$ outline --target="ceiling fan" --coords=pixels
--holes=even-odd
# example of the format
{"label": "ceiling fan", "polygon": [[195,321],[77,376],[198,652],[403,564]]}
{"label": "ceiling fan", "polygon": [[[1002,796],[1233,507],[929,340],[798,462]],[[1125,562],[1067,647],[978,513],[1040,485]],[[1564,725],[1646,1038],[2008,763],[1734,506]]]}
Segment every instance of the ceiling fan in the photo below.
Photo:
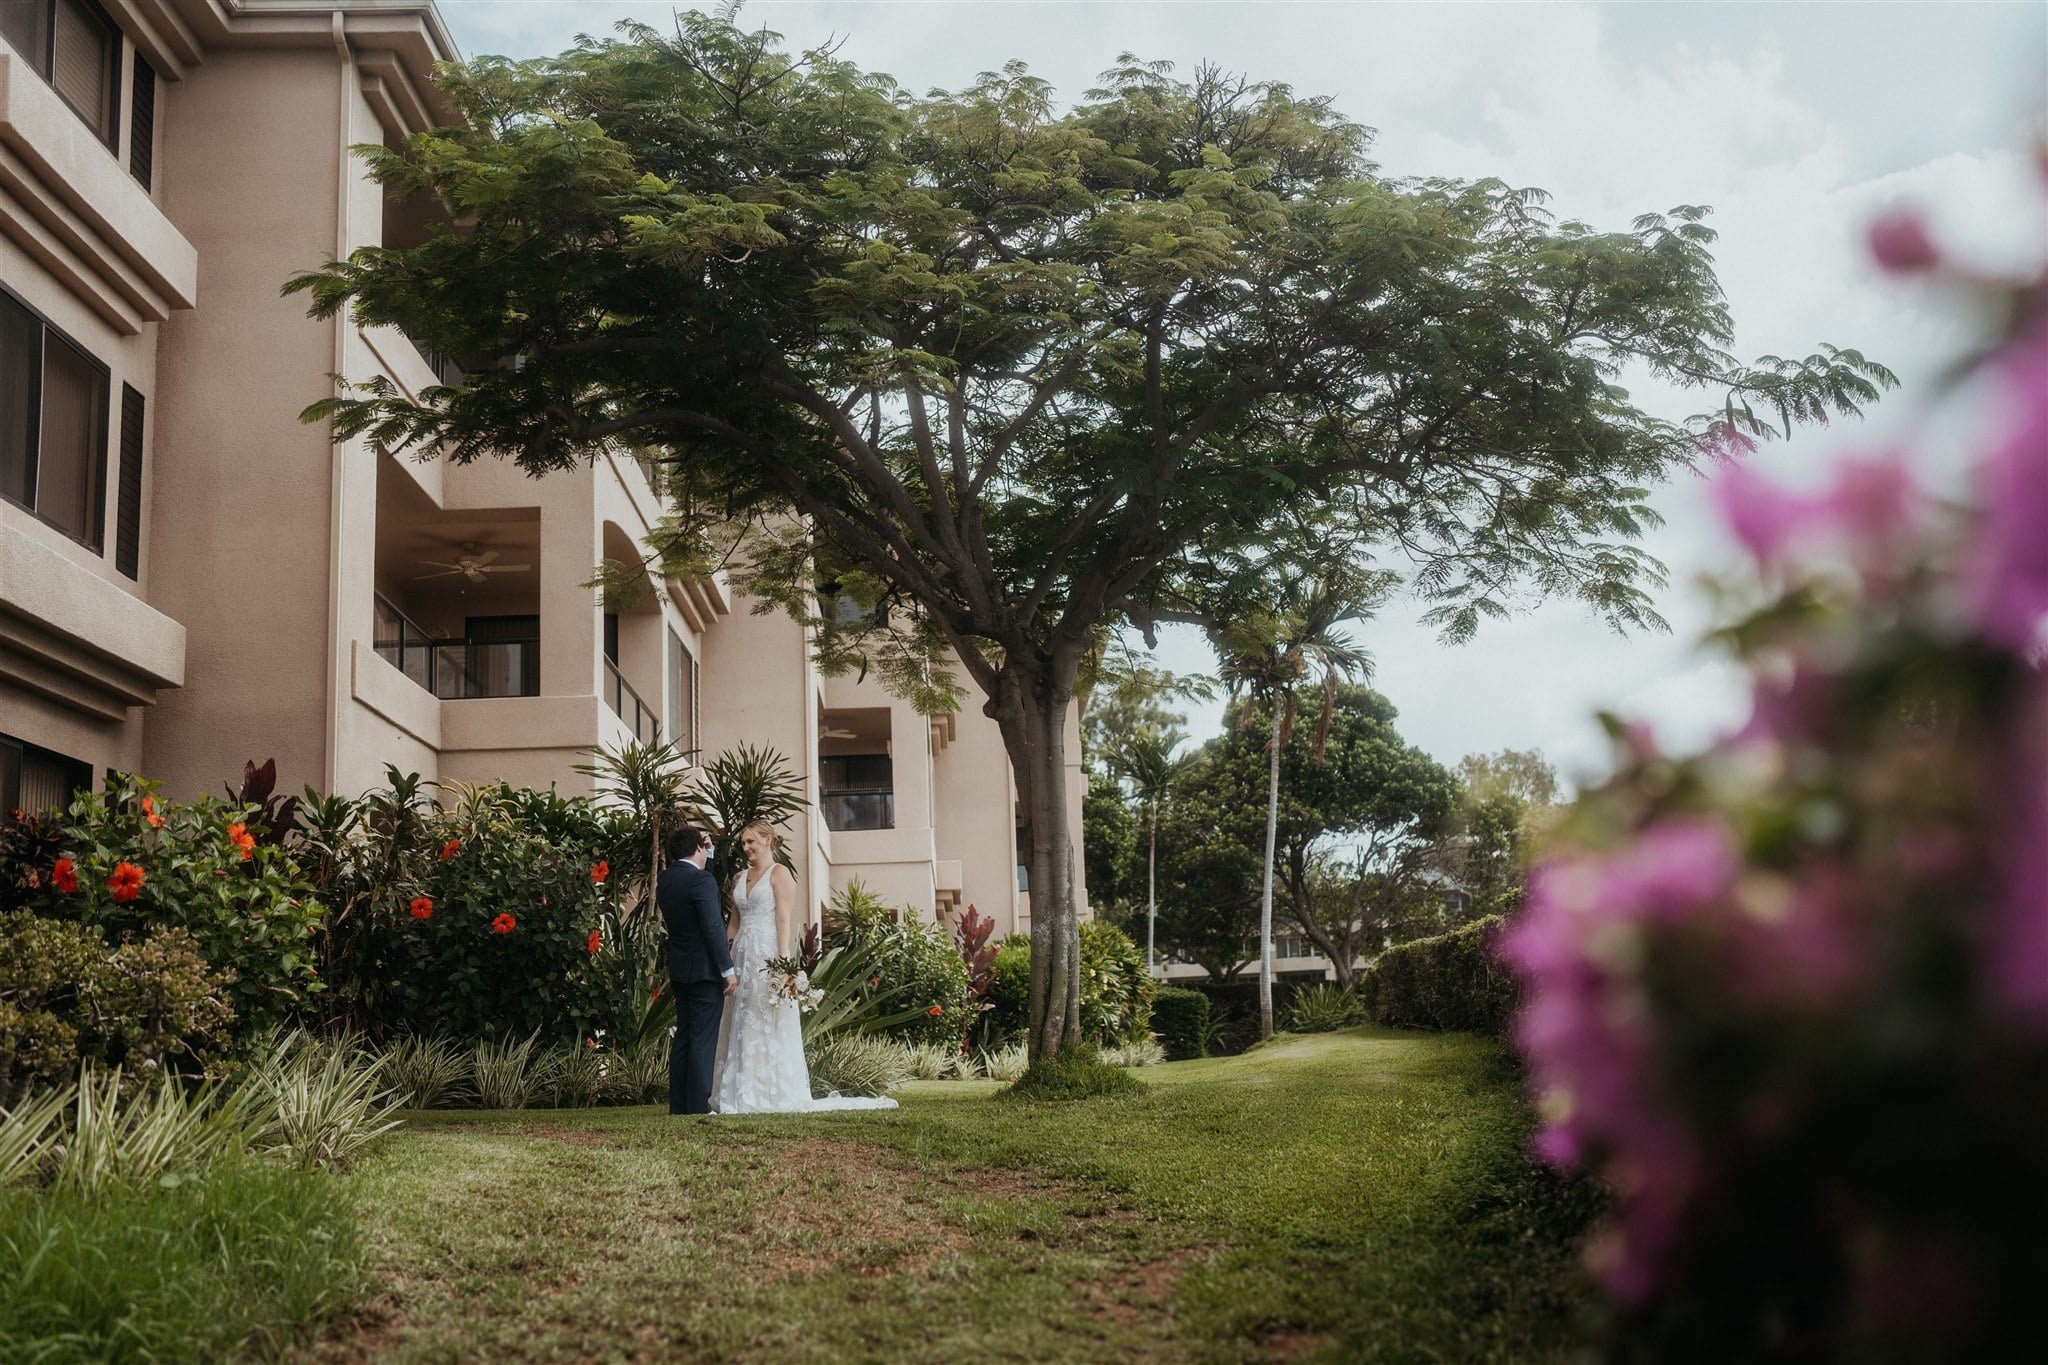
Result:
{"label": "ceiling fan", "polygon": [[437,571],[416,576],[415,581],[461,574],[471,583],[485,583],[490,573],[526,571],[532,567],[529,563],[507,564],[495,564],[502,552],[498,550],[483,550],[478,542],[462,542],[458,547],[463,552],[454,563],[426,560],[420,561]]}

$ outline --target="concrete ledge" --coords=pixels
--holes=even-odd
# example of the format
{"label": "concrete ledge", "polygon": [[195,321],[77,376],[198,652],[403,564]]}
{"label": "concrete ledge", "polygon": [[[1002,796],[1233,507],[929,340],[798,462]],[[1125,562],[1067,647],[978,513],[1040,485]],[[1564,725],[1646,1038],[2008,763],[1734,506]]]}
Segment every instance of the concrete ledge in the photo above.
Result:
{"label": "concrete ledge", "polygon": [[[41,78],[10,52],[0,52],[0,143],[10,154],[10,188],[17,204],[46,232],[91,266],[106,286],[146,320],[163,321],[172,310],[194,307],[198,280],[197,252],[109,151]],[[48,249],[17,226],[13,233],[31,253],[42,254]],[[136,330],[125,317],[109,316],[109,321],[132,335]],[[99,311],[108,312],[104,302],[92,300]]]}
{"label": "concrete ledge", "polygon": [[65,705],[102,715],[128,706],[153,704],[157,690],[183,685],[187,636],[184,627],[131,593],[41,543],[34,534],[0,521],[0,636],[5,669],[16,681]]}
{"label": "concrete ledge", "polygon": [[909,827],[885,830],[838,830],[832,834],[835,867],[842,868],[860,864],[913,863],[929,867],[936,861],[934,834],[930,827]]}
{"label": "concrete ledge", "polygon": [[598,697],[593,695],[466,699],[441,701],[442,752],[548,749],[593,750],[604,736],[603,720],[610,716]]}
{"label": "concrete ledge", "polygon": [[357,639],[352,642],[351,694],[359,703],[423,744],[438,751],[442,744],[441,702],[381,656],[370,643]]}

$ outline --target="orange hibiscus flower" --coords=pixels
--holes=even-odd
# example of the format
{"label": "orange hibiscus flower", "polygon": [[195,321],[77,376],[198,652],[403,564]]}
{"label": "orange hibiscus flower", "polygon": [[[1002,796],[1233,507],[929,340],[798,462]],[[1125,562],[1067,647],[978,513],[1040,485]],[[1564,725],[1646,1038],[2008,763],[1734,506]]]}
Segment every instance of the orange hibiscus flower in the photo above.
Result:
{"label": "orange hibiscus flower", "polygon": [[491,927],[493,934],[508,935],[516,928],[517,922],[514,916],[509,913],[501,912],[492,921]]}
{"label": "orange hibiscus flower", "polygon": [[592,879],[594,883],[601,884],[608,878],[610,869],[607,861],[601,860],[592,867]]}
{"label": "orange hibiscus flower", "polygon": [[601,934],[599,930],[593,930],[589,933],[586,943],[589,954],[594,956],[600,951],[602,943]]}
{"label": "orange hibiscus flower", "polygon": [[942,1005],[933,1005],[927,1012],[930,1017],[938,1017],[942,1015],[944,1010]]}
{"label": "orange hibiscus flower", "polygon": [[241,859],[246,861],[252,858],[255,847],[255,840],[242,823],[231,823],[227,828],[227,834],[230,842],[239,850]]}
{"label": "orange hibiscus flower", "polygon": [[66,857],[57,859],[53,866],[51,877],[52,884],[57,891],[66,894],[76,893],[78,886],[74,862],[71,858]]}
{"label": "orange hibiscus flower", "polygon": [[445,862],[456,856],[460,849],[460,840],[452,837],[443,846],[439,855],[439,860]]}
{"label": "orange hibiscus flower", "polygon": [[431,917],[434,908],[431,898],[424,896],[417,896],[410,902],[410,912],[413,918],[423,921]]}
{"label": "orange hibiscus flower", "polygon": [[140,797],[140,805],[147,823],[154,828],[161,828],[165,823],[164,817],[158,813],[152,795],[145,794]]}
{"label": "orange hibiscus flower", "polygon": [[115,901],[125,903],[137,899],[145,880],[144,870],[137,865],[121,860],[115,866],[106,883]]}

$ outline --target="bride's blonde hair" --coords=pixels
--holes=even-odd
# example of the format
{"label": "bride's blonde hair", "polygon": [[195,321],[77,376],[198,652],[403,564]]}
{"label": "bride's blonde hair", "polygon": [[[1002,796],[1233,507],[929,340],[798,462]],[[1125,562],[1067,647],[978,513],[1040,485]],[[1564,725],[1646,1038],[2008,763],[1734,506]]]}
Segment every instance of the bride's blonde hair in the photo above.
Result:
{"label": "bride's blonde hair", "polygon": [[766,839],[771,856],[782,843],[781,837],[772,825],[764,820],[757,820],[744,825],[740,832],[742,836],[751,833],[759,833]]}

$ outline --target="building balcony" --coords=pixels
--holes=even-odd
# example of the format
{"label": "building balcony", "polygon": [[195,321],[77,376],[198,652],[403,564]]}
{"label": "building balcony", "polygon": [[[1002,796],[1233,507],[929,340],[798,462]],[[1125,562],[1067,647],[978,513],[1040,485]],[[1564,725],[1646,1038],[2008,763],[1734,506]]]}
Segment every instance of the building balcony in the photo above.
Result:
{"label": "building balcony", "polygon": [[380,594],[376,599],[376,633],[373,645],[376,654],[433,696],[443,700],[539,696],[539,637],[537,629],[531,636],[490,640],[434,639]]}
{"label": "building balcony", "polygon": [[637,742],[651,745],[659,742],[662,738],[658,712],[644,701],[636,690],[629,685],[616,664],[607,657],[604,666],[604,698],[612,713],[622,721]]}
{"label": "building balcony", "polygon": [[139,335],[146,323],[166,321],[173,310],[192,307],[197,296],[198,254],[102,141],[38,73],[6,44],[0,43],[0,192],[0,222],[8,234],[122,335]]}

